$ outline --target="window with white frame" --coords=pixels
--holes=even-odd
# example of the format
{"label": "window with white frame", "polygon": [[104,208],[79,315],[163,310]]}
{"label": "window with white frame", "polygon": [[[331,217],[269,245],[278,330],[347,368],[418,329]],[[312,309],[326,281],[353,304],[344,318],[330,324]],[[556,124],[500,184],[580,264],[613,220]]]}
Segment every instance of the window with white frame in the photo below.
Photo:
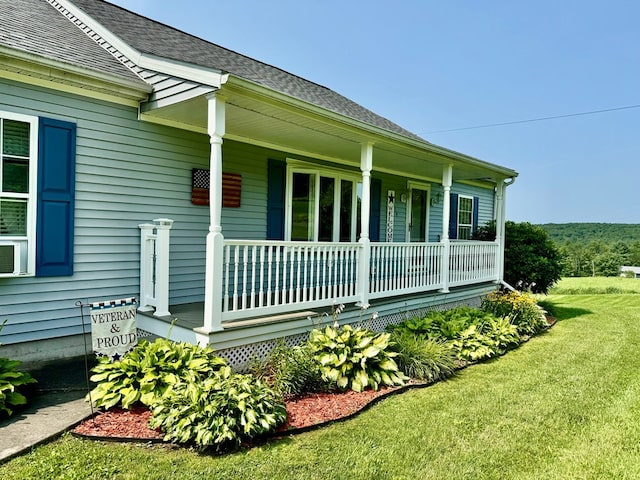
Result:
{"label": "window with white frame", "polygon": [[457,238],[463,240],[467,240],[471,239],[473,226],[473,206],[474,198],[472,197],[460,195],[458,198],[458,207]]}
{"label": "window with white frame", "polygon": [[35,230],[37,148],[37,118],[0,111],[0,276],[6,276],[33,273],[34,268]]}
{"label": "window with white frame", "polygon": [[285,239],[293,241],[344,242],[356,242],[360,232],[360,205],[362,194],[362,185],[358,177],[336,171],[294,166],[288,168],[287,181],[287,204],[285,234]]}

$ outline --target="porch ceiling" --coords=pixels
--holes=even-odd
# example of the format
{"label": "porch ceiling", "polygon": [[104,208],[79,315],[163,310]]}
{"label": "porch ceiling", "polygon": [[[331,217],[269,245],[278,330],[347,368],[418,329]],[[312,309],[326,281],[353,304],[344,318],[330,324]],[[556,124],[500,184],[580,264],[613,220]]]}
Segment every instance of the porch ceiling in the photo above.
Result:
{"label": "porch ceiling", "polygon": [[[337,115],[317,110],[307,110],[270,99],[244,95],[231,91],[224,91],[226,102],[226,131],[225,138],[264,146],[292,154],[359,166],[361,145],[367,142],[373,142],[373,170],[432,180],[441,180],[443,166],[453,162],[453,180],[477,180],[490,181],[511,176],[510,171],[424,142],[402,138],[395,134],[367,127],[354,121],[344,122]],[[205,133],[207,129],[207,100],[203,95],[180,102],[146,111],[145,116],[154,120]]]}

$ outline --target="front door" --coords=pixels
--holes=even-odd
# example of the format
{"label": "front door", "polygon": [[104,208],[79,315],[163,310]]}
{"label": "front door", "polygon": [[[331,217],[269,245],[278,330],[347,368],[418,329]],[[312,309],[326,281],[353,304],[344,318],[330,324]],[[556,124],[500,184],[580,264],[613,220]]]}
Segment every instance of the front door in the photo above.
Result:
{"label": "front door", "polygon": [[427,242],[428,199],[429,195],[429,190],[412,187],[409,191],[410,196],[408,204],[408,233],[407,237],[410,242]]}

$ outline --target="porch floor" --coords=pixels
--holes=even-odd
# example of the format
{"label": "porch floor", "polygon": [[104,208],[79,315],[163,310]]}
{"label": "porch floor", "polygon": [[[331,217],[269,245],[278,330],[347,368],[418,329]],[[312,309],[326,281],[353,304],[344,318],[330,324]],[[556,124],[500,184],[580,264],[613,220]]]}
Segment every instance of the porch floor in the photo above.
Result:
{"label": "porch floor", "polygon": [[[153,311],[148,312],[140,311],[140,314],[171,324],[173,322],[177,326],[189,329],[194,329],[203,325],[204,311],[204,302],[191,303],[171,306],[168,308],[172,315],[164,316],[156,316]],[[247,328],[252,326],[283,322],[309,317],[316,317],[319,312],[311,311],[297,311],[291,313],[267,316],[261,316],[253,318],[232,321],[223,323],[223,328],[226,330],[238,328]]]}

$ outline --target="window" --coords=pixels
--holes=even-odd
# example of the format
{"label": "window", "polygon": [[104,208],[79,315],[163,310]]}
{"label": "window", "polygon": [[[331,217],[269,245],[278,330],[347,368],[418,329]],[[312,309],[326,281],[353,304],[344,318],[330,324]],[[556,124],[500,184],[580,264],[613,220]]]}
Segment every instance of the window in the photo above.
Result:
{"label": "window", "polygon": [[359,215],[362,192],[362,184],[358,182],[358,177],[328,170],[317,170],[295,166],[288,169],[287,186],[287,204],[285,238],[294,241],[347,242],[356,242],[360,229]]}
{"label": "window", "polygon": [[472,238],[473,224],[474,198],[461,195],[458,198],[458,219],[457,223],[458,227],[457,232],[457,238],[463,240],[468,240]]}
{"label": "window", "polygon": [[37,118],[16,114],[0,112],[0,276],[9,276],[21,274],[33,274],[35,269],[35,223],[37,172]]}
{"label": "window", "polygon": [[65,121],[17,114],[0,111],[0,277],[23,275],[52,276],[67,276],[73,274],[73,239],[75,192],[75,160],[76,124]]}

